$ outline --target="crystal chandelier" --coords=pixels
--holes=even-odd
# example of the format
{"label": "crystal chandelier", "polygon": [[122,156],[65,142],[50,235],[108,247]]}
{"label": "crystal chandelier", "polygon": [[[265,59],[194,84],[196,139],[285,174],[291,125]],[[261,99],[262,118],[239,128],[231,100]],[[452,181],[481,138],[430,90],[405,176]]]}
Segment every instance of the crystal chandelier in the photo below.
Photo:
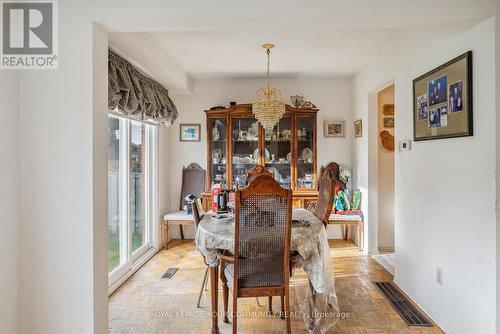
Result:
{"label": "crystal chandelier", "polygon": [[273,128],[282,117],[285,112],[285,105],[283,101],[279,99],[280,95],[279,90],[270,87],[270,78],[269,69],[270,63],[269,59],[270,53],[270,49],[275,46],[272,44],[264,44],[263,46],[267,51],[267,87],[263,87],[257,90],[257,100],[253,103],[252,110],[257,120],[264,128],[268,132],[272,132]]}

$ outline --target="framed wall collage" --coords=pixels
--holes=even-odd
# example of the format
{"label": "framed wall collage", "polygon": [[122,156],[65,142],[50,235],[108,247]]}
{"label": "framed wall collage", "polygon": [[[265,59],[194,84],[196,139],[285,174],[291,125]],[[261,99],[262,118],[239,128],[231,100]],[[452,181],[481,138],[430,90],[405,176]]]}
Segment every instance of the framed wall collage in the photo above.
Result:
{"label": "framed wall collage", "polygon": [[413,101],[414,105],[413,116],[414,141],[422,141],[426,140],[473,136],[473,105],[472,76],[472,50],[421,76],[413,81]]}

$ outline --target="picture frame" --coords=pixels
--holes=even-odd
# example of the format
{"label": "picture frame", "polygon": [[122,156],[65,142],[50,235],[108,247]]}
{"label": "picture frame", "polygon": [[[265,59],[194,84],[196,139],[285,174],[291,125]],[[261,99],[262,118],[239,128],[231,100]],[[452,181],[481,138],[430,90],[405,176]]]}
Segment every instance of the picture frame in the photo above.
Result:
{"label": "picture frame", "polygon": [[357,138],[361,138],[362,136],[362,119],[359,119],[354,121],[354,137]]}
{"label": "picture frame", "polygon": [[386,116],[394,116],[394,112],[395,112],[394,108],[394,104],[384,104],[382,107],[383,111],[383,115]]}
{"label": "picture frame", "polygon": [[324,124],[324,135],[325,137],[329,137],[340,138],[345,137],[345,121],[341,120],[334,120],[330,121],[325,121]]}
{"label": "picture frame", "polygon": [[180,124],[179,133],[179,140],[182,142],[197,142],[201,141],[201,124]]}
{"label": "picture frame", "polygon": [[434,69],[413,80],[413,123],[414,141],[418,141],[473,136],[473,83],[472,50],[461,55]]}
{"label": "picture frame", "polygon": [[394,128],[395,124],[395,120],[394,117],[384,117],[383,120],[383,127],[386,128]]}

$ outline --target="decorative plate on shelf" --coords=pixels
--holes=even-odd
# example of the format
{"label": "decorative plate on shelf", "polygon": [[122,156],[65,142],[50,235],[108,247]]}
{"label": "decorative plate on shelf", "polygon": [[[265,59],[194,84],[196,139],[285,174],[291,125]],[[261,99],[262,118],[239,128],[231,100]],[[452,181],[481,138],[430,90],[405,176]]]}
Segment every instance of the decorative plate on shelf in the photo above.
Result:
{"label": "decorative plate on shelf", "polygon": [[311,149],[310,148],[306,148],[302,150],[301,154],[301,158],[303,162],[312,163],[313,161],[313,153]]}
{"label": "decorative plate on shelf", "polygon": [[250,164],[254,163],[254,161],[252,157],[250,156],[243,156],[245,157],[240,157],[239,163],[242,164]]}
{"label": "decorative plate on shelf", "polygon": [[[253,159],[257,162],[259,158],[259,149],[256,149],[253,154]],[[268,161],[271,159],[271,155],[268,149],[266,147],[265,152],[265,160]]]}

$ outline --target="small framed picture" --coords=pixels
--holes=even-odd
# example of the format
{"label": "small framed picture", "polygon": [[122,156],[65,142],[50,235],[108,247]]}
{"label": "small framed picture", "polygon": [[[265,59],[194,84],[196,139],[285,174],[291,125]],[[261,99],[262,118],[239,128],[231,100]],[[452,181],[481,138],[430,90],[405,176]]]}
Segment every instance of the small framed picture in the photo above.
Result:
{"label": "small framed picture", "polygon": [[362,137],[362,119],[359,119],[354,121],[354,134],[355,138],[359,138]]}
{"label": "small framed picture", "polygon": [[201,139],[200,135],[201,129],[201,124],[180,124],[180,141],[183,142],[187,142],[185,141],[191,142],[200,141]]}
{"label": "small framed picture", "polygon": [[383,115],[388,116],[393,116],[394,114],[394,104],[384,104],[383,107]]}
{"label": "small framed picture", "polygon": [[324,126],[324,136],[327,137],[337,137],[337,138],[341,137],[345,137],[345,121],[341,120],[335,120],[333,121],[325,121]]}
{"label": "small framed picture", "polygon": [[394,122],[394,117],[384,117],[383,120],[383,127],[386,128],[394,128],[395,120]]}

